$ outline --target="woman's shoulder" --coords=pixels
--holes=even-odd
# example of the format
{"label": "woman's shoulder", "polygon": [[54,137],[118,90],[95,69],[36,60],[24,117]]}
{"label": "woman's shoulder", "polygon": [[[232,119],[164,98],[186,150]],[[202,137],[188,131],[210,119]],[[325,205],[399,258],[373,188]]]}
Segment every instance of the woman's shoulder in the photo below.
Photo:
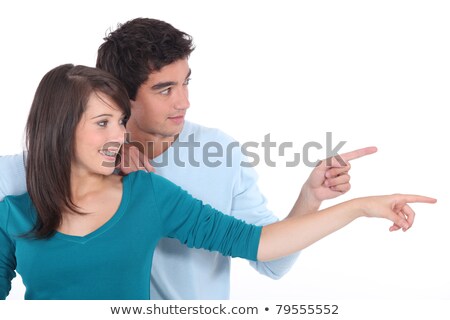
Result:
{"label": "woman's shoulder", "polygon": [[0,210],[4,210],[5,208],[14,209],[20,209],[24,207],[24,206],[29,207],[31,203],[31,199],[28,193],[27,192],[20,195],[16,195],[6,196],[0,203]]}
{"label": "woman's shoulder", "polygon": [[170,193],[181,190],[181,188],[166,178],[153,172],[148,172],[140,170],[131,173],[124,177],[123,184],[124,182],[124,189],[128,189],[132,190],[132,193],[135,194],[141,192],[147,192],[151,191],[152,194],[156,194],[160,195],[164,193]]}
{"label": "woman's shoulder", "polygon": [[171,184],[171,182],[165,178],[157,174],[158,173],[144,171],[142,170],[137,170],[139,171],[132,172],[127,175],[123,177],[123,183],[125,184],[142,185],[146,186],[158,184],[164,184],[168,183]]}
{"label": "woman's shoulder", "polygon": [[29,195],[27,192],[23,194],[14,196],[8,196],[3,199],[0,203],[0,226],[6,229],[8,224],[11,224],[12,221],[16,222],[21,225],[24,224],[29,225],[29,223],[33,221],[35,214],[35,210]]}

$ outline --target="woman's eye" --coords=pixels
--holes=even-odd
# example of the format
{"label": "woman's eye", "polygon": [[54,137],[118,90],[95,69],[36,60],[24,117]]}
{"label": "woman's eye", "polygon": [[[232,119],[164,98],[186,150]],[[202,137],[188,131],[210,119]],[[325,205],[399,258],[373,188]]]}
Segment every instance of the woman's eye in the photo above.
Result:
{"label": "woman's eye", "polygon": [[104,120],[106,121],[100,121],[96,123],[101,127],[105,127],[107,125],[108,121]]}
{"label": "woman's eye", "polygon": [[120,125],[126,125],[128,119],[126,118],[122,118],[119,122]]}

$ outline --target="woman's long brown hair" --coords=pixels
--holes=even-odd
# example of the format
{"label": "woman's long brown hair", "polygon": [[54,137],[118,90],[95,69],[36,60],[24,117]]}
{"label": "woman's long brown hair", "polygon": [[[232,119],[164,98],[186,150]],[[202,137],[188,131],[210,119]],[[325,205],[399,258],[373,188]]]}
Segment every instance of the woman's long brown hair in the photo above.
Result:
{"label": "woman's long brown hair", "polygon": [[92,93],[102,93],[108,96],[129,116],[130,112],[130,103],[126,91],[120,82],[107,72],[97,69],[84,66],[75,66],[71,64],[66,64],[54,68],[45,75],[38,86],[30,111],[26,127],[26,141],[28,152],[26,164],[26,176],[28,192],[37,212],[37,218],[35,228],[29,233],[37,238],[47,238],[53,235],[62,222],[62,211],[66,208],[78,212],[76,206],[71,199],[70,181],[72,160],[74,156],[74,138],[76,128],[85,110],[89,99]]}

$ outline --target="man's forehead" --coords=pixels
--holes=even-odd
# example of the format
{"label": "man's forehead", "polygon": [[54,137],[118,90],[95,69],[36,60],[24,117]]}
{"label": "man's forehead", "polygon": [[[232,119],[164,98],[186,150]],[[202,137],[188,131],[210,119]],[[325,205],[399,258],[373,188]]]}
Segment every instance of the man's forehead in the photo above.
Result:
{"label": "man's forehead", "polygon": [[191,75],[191,71],[188,67],[187,70],[179,71],[175,71],[166,72],[162,71],[156,72],[149,74],[149,75],[145,83],[146,84],[150,86],[163,83],[168,83],[168,84],[172,83],[174,84],[182,82]]}
{"label": "man's forehead", "polygon": [[188,75],[190,73],[190,69],[189,64],[187,59],[181,59],[164,66],[160,69],[156,71],[151,72],[148,76],[147,80],[150,81],[156,78],[157,79],[163,78],[165,77],[184,76]]}

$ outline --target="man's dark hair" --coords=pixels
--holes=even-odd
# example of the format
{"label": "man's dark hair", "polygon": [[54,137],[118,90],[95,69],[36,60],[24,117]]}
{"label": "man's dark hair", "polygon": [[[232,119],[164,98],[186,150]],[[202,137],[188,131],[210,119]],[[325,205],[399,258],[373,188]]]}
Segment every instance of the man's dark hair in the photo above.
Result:
{"label": "man's dark hair", "polygon": [[136,18],[123,24],[119,24],[117,29],[104,38],[105,42],[99,47],[96,65],[99,68],[109,72],[119,79],[123,83],[127,90],[130,99],[135,100],[138,88],[147,80],[149,75],[178,60],[188,58],[191,53],[195,48],[191,36],[175,28],[166,22],[154,19],[142,18]]}

